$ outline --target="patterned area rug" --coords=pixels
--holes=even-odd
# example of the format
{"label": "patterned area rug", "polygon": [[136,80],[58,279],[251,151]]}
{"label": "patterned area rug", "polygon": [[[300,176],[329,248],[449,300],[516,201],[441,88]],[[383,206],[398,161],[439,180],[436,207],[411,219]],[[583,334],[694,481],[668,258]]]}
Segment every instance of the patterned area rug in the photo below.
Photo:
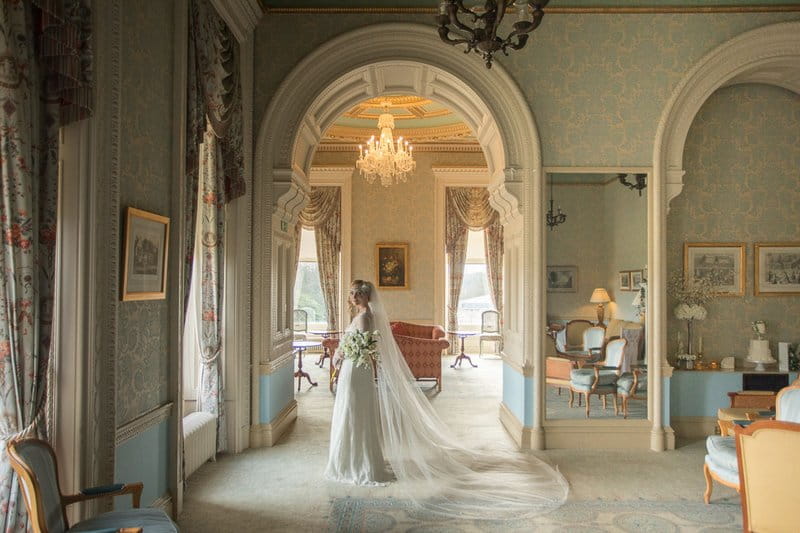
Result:
{"label": "patterned area rug", "polygon": [[742,531],[740,505],[733,503],[714,503],[707,505],[701,502],[681,501],[583,501],[569,502],[554,512],[531,520],[495,522],[451,519],[424,512],[412,506],[409,502],[393,499],[370,500],[350,498],[333,499],[329,521],[329,532],[353,532],[464,533],[494,531],[499,532],[528,532],[534,529],[538,532],[565,532],[576,533],[605,531],[612,532],[694,532],[710,533]]}

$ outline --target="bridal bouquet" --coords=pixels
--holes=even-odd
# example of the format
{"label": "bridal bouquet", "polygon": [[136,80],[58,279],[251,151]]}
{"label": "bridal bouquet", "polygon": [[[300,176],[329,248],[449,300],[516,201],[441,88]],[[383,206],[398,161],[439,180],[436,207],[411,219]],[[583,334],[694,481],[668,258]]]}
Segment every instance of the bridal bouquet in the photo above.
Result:
{"label": "bridal bouquet", "polygon": [[367,368],[371,367],[372,361],[378,361],[377,344],[379,333],[376,329],[376,331],[353,331],[346,333],[342,340],[340,348],[344,357],[353,361],[353,366]]}

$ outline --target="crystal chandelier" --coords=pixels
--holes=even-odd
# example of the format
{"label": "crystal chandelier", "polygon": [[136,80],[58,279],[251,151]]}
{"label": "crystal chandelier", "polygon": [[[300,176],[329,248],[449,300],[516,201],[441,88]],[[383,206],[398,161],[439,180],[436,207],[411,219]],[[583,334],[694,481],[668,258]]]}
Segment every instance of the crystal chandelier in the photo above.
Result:
{"label": "crystal chandelier", "polygon": [[[500,50],[508,56],[507,48],[518,50],[524,47],[529,37],[529,33],[538,27],[544,15],[543,9],[550,0],[485,0],[483,9],[464,7],[464,0],[441,0],[437,20],[439,37],[445,42],[451,45],[466,44],[465,54],[473,50],[482,55],[487,68],[491,68],[494,54]],[[514,22],[512,31],[504,38],[497,36],[498,29],[508,8],[513,4],[517,9],[518,20]],[[458,19],[459,14],[464,15],[466,20],[462,22]]]}
{"label": "crystal chandelier", "polygon": [[380,177],[381,184],[385,187],[397,183],[406,181],[408,173],[414,170],[416,165],[412,155],[413,147],[401,137],[394,141],[392,130],[394,129],[394,117],[388,110],[390,102],[383,102],[383,111],[378,120],[378,127],[380,131],[380,138],[376,139],[373,135],[367,142],[366,147],[359,145],[360,154],[356,164],[361,174],[369,184],[373,183],[376,177]]}

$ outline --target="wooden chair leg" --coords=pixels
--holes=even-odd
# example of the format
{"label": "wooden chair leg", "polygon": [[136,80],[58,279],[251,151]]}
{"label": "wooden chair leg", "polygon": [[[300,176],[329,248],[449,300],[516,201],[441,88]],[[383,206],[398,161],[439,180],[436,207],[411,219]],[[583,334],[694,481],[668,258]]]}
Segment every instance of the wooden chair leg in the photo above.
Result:
{"label": "wooden chair leg", "polygon": [[603,410],[606,410],[607,408],[607,395],[602,395],[602,400]]}
{"label": "wooden chair leg", "polygon": [[618,412],[618,410],[617,395],[615,394],[612,395],[612,400],[614,411],[615,416],[617,416]]}
{"label": "wooden chair leg", "polygon": [[713,483],[708,465],[704,463],[703,469],[706,482],[706,490],[704,494],[704,502],[709,505],[712,492],[712,483]]}
{"label": "wooden chair leg", "polygon": [[561,387],[557,387],[558,395],[559,397],[561,394]]}
{"label": "wooden chair leg", "polygon": [[569,392],[569,400],[568,405],[571,409],[573,407],[574,397],[574,393],[572,389],[570,389]]}
{"label": "wooden chair leg", "polygon": [[[591,395],[587,393],[585,396],[586,396],[586,408],[585,413],[586,411],[586,417],[589,418],[590,416],[590,397]],[[579,398],[580,400],[580,395]]]}

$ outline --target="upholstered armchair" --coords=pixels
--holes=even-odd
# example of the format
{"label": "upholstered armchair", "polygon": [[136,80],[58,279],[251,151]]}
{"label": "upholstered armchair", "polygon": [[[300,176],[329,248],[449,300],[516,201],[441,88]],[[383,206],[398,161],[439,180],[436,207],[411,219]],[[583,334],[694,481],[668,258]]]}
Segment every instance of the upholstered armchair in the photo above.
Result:
{"label": "upholstered armchair", "polygon": [[590,395],[602,396],[603,408],[607,407],[606,400],[607,396],[611,395],[616,414],[618,410],[617,403],[617,380],[621,374],[625,359],[625,339],[614,339],[605,344],[605,359],[593,365],[573,370],[570,375],[570,383],[571,397],[569,407],[573,406],[572,398],[574,393],[578,393],[579,397],[583,394],[586,398],[586,418],[590,417]]}
{"label": "upholstered armchair", "polygon": [[570,393],[570,403],[573,399],[573,393],[570,387],[570,383],[571,371],[577,368],[576,362],[562,357],[548,356],[545,362],[545,380],[546,384],[557,388],[559,396],[561,393],[561,389],[566,388]]}
{"label": "upholstered armchair", "polygon": [[[36,439],[10,440],[7,445],[8,456],[12,467],[19,478],[33,533],[43,533],[84,532],[95,531],[132,533],[141,532],[145,527],[148,533],[177,533],[178,529],[163,510],[152,508],[139,508],[143,483],[119,484],[82,490],[78,495],[63,495],[60,489],[57,472],[57,460],[54,452],[47,442]],[[66,513],[66,507],[71,504],[103,497],[110,497],[131,494],[134,508],[129,510],[108,512],[81,522],[70,527]]]}
{"label": "upholstered armchair", "polygon": [[502,343],[503,339],[500,328],[500,312],[493,310],[488,310],[481,313],[481,331],[479,335],[479,358],[482,354],[483,342],[494,342],[496,345],[496,352],[499,354],[502,350]]}
{"label": "upholstered armchair", "polygon": [[604,327],[600,326],[593,326],[584,330],[582,343],[583,345],[583,351],[600,356],[605,343],[605,335],[606,331]]}
{"label": "upholstered armchair", "polygon": [[[647,372],[637,368],[630,372],[623,372],[617,380],[617,396],[621,398],[623,418],[627,419],[628,415],[628,404],[630,399],[639,399],[646,400],[647,382]],[[643,395],[638,394],[643,392]]]}
{"label": "upholstered armchair", "polygon": [[[707,453],[705,457],[703,469],[706,482],[706,490],[704,494],[704,500],[707,505],[710,501],[714,481],[726,486],[739,490],[740,486],[740,476],[735,437],[724,435],[714,435],[708,437],[706,443]],[[800,423],[800,385],[790,385],[779,392],[776,398],[776,411],[775,416],[776,420],[785,422]],[[760,422],[753,422],[754,426]]]}
{"label": "upholstered armchair", "polygon": [[579,350],[583,348],[583,335],[584,331],[593,326],[593,322],[586,320],[579,319],[575,320],[570,320],[566,325],[563,331],[563,348],[558,347],[564,351]]}
{"label": "upholstered armchair", "polygon": [[442,390],[442,351],[449,348],[450,344],[445,338],[445,330],[439,326],[420,325],[397,321],[390,324],[396,341],[412,373],[416,380],[435,380],[438,392]]}

